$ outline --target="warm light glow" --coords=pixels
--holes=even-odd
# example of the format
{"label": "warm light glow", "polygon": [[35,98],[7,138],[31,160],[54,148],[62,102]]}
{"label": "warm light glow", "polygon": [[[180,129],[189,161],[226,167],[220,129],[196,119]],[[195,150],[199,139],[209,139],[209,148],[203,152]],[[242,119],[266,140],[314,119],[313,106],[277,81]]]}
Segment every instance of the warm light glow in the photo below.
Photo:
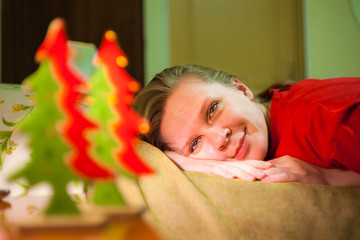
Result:
{"label": "warm light glow", "polygon": [[139,91],[140,89],[140,85],[139,83],[135,81],[131,81],[128,85],[128,89],[132,92],[134,93]]}
{"label": "warm light glow", "polygon": [[128,65],[128,61],[124,56],[120,56],[116,58],[116,61],[117,65],[123,68],[124,68]]}
{"label": "warm light glow", "polygon": [[105,38],[109,41],[115,41],[117,37],[116,33],[114,31],[110,30],[108,30],[105,34]]}
{"label": "warm light glow", "polygon": [[112,96],[109,96],[108,100],[109,104],[114,106],[115,104],[116,106],[117,100],[117,99],[115,95],[110,95]]}
{"label": "warm light glow", "polygon": [[140,134],[144,134],[148,133],[150,129],[150,126],[147,122],[145,123],[140,124],[139,128],[139,132]]}

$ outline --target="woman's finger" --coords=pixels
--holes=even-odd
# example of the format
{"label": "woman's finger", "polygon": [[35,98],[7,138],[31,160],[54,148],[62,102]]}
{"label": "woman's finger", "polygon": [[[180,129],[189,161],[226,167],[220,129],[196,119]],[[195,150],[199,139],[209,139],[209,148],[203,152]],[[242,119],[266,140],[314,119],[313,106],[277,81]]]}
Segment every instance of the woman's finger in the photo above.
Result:
{"label": "woman's finger", "polygon": [[211,174],[218,176],[230,179],[236,178],[236,176],[234,174],[227,170],[217,166],[214,166],[210,167],[208,171],[205,172]]}
{"label": "woman's finger", "polygon": [[213,161],[212,162],[208,162],[209,164],[209,173],[220,176],[228,178],[236,178],[248,181],[255,181],[256,177],[251,174],[250,174],[242,169],[236,167],[230,166],[225,162]]}
{"label": "woman's finger", "polygon": [[263,182],[273,183],[288,182],[293,182],[297,180],[296,175],[294,174],[283,172],[276,174],[267,176],[260,180]]}
{"label": "woman's finger", "polygon": [[235,162],[230,163],[228,162],[224,162],[229,170],[231,172],[239,178],[250,181],[254,181],[257,179],[261,179],[265,177],[266,175],[263,171],[256,168],[249,164],[245,163],[241,161],[242,162],[233,163]]}
{"label": "woman's finger", "polygon": [[[236,177],[232,172],[228,171],[228,169],[220,164],[211,162],[209,161],[205,161],[207,162],[203,162],[200,164],[195,165],[197,166],[193,166],[193,170],[191,171],[196,171],[211,174],[216,175],[222,177],[231,179]],[[199,163],[201,162],[196,162]]]}
{"label": "woman's finger", "polygon": [[255,168],[260,169],[264,169],[262,170],[268,169],[274,166],[270,162],[259,160],[250,160],[234,161],[233,159],[229,159],[229,161],[226,161],[230,164],[236,165],[239,164],[244,164],[249,165]]}
{"label": "woman's finger", "polygon": [[246,161],[242,161],[242,162],[252,166],[258,169],[264,169],[262,170],[268,169],[274,166],[270,163],[265,161],[253,160],[244,160]]}
{"label": "woman's finger", "polygon": [[236,170],[237,168],[240,169],[250,175],[255,177],[257,179],[261,179],[265,177],[267,175],[264,173],[264,169],[265,170],[272,168],[272,164],[263,161],[255,160],[247,160],[243,161],[231,162],[226,162],[229,166],[230,167],[235,169]]}

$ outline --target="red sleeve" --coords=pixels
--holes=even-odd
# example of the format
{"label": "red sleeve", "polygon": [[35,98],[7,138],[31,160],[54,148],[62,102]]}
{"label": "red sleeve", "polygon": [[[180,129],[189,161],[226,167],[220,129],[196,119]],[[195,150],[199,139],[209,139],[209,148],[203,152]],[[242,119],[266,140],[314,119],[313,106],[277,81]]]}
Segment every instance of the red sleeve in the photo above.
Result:
{"label": "red sleeve", "polygon": [[342,164],[348,169],[352,170],[360,174],[360,105],[359,103],[349,108],[339,126],[339,128],[336,134],[334,143],[331,154],[331,157]]}

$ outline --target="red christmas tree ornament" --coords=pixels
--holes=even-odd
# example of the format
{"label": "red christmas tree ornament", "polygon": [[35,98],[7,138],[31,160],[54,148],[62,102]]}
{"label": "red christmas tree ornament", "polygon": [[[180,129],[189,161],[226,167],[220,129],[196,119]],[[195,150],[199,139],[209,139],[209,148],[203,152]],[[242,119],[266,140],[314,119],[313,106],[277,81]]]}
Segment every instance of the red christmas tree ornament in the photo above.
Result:
{"label": "red christmas tree ornament", "polygon": [[118,119],[115,122],[112,127],[120,146],[116,153],[117,161],[127,170],[136,175],[150,173],[153,171],[145,165],[135,151],[137,145],[139,141],[137,137],[139,134],[143,134],[149,132],[149,125],[147,121],[141,117],[131,108],[131,104],[134,98],[134,94],[140,89],[139,83],[130,76],[125,69],[128,63],[128,59],[117,42],[117,34],[110,30],[105,33],[101,44],[95,59],[96,62],[104,66],[106,78],[108,79],[109,84],[113,90],[113,94],[109,99],[109,103],[112,107],[114,112]]}
{"label": "red christmas tree ornament", "polygon": [[58,94],[58,104],[60,109],[64,115],[64,120],[59,126],[59,132],[63,134],[64,140],[68,143],[72,150],[66,158],[70,167],[83,177],[91,179],[110,179],[114,178],[114,173],[110,169],[96,161],[87,153],[90,146],[89,142],[85,137],[85,132],[91,129],[96,129],[97,125],[87,119],[83,113],[79,100],[83,97],[82,89],[85,83],[85,78],[69,63],[70,50],[68,47],[68,40],[65,29],[65,22],[61,19],[55,19],[50,25],[49,30],[45,39],[36,54],[36,60],[39,61],[46,58],[49,58],[54,75],[60,87],[60,91]]}

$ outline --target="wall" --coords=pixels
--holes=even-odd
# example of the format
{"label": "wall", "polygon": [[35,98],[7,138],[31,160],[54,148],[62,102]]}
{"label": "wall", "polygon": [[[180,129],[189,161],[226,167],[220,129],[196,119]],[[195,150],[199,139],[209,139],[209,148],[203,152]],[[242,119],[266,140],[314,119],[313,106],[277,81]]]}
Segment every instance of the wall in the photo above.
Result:
{"label": "wall", "polygon": [[360,77],[360,22],[357,22],[355,17],[354,12],[360,13],[360,5],[358,0],[303,0],[304,8],[305,50],[306,78],[327,78],[341,76],[356,76]]}
{"label": "wall", "polygon": [[[360,13],[360,7],[359,0],[303,0],[304,23],[305,61],[305,78],[326,78],[340,76],[360,76],[360,23],[356,23],[354,12]],[[165,67],[169,66],[171,55],[169,48],[169,38],[166,36],[169,34],[168,23],[169,16],[167,16],[168,10],[169,0],[144,0],[145,14],[147,14],[144,19],[145,23],[145,80],[149,81],[152,75]],[[147,3],[151,1],[151,5]],[[358,22],[360,17],[358,15]],[[157,32],[155,36],[154,32]]]}
{"label": "wall", "polygon": [[145,61],[144,66],[144,80],[147,84],[155,74],[159,72],[163,69],[169,66],[169,60],[170,56],[169,49],[169,39],[168,34],[169,30],[168,19],[168,0],[143,0],[144,22],[144,56]]}
{"label": "wall", "polygon": [[[357,1],[333,0],[303,0],[304,8],[305,52],[306,78],[325,78],[337,76],[360,76],[360,23],[356,23],[353,10],[360,14],[360,4],[358,4],[352,9],[350,3]],[[168,0],[144,0],[145,60],[145,82],[148,82],[154,74],[169,66],[170,60],[168,29]],[[1,71],[1,59],[0,57],[0,73]],[[0,11],[2,1],[0,0]],[[0,25],[0,34],[1,32],[1,23]]]}
{"label": "wall", "polygon": [[303,47],[301,0],[258,0],[254,1],[244,0],[178,0],[169,2],[170,38],[171,65],[195,64],[202,65],[226,71],[237,76],[255,93],[262,91],[274,83],[287,80],[300,80],[304,78],[303,61]]}

